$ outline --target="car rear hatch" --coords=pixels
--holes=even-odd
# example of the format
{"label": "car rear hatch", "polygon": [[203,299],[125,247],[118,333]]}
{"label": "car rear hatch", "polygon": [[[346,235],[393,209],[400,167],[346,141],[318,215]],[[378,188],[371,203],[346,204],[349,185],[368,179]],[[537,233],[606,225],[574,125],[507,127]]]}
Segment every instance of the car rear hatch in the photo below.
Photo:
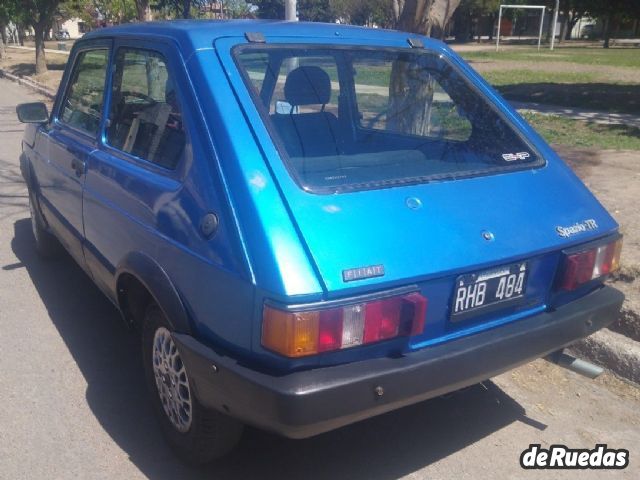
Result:
{"label": "car rear hatch", "polygon": [[[321,197],[305,194],[288,195],[290,209],[327,290],[327,297],[340,297],[362,291],[416,283],[429,302],[425,333],[413,342],[419,344],[476,324],[513,318],[544,307],[553,283],[562,249],[613,232],[617,225],[587,190],[563,168],[549,166],[538,170],[405,187]],[[474,313],[454,315],[456,288],[468,273],[502,276],[507,272],[518,275],[521,270],[526,271],[521,298],[505,302],[499,308],[479,309]],[[556,227],[568,227],[588,220],[594,222],[595,230],[585,230],[569,238],[560,236]],[[366,277],[360,280],[350,280],[349,275]],[[467,308],[474,302],[464,298]],[[469,286],[474,280],[465,279]]]}
{"label": "car rear hatch", "polygon": [[[283,161],[259,113],[249,99],[241,98],[248,120],[252,125],[310,258],[314,263],[328,299],[336,299],[413,284],[429,300],[425,332],[411,339],[411,348],[418,348],[493,325],[517,319],[546,308],[562,249],[612,233],[617,227],[614,220],[552,150],[498,99],[493,97],[495,104],[523,135],[533,138],[531,145],[543,160],[541,165],[509,172],[484,174],[462,178],[435,179],[416,184],[384,186],[332,194],[312,193],[300,187]],[[503,300],[487,308],[473,308],[480,292],[472,291],[479,276],[487,280],[488,289],[504,289]],[[573,235],[560,235],[561,229],[584,223],[588,226]],[[220,58],[233,70],[231,55],[223,53]],[[238,89],[244,88],[238,75],[230,74]],[[460,287],[468,287],[465,297],[460,298]]]}

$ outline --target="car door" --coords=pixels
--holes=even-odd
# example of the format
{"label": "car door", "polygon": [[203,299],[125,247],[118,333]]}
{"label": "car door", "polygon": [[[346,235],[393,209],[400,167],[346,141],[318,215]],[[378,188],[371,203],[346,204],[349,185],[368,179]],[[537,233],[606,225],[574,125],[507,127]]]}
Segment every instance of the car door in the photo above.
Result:
{"label": "car door", "polygon": [[75,51],[70,60],[73,64],[72,69],[67,73],[65,87],[54,108],[54,115],[48,133],[48,155],[47,164],[39,176],[40,187],[45,206],[47,220],[67,249],[80,264],[84,264],[83,246],[84,237],[82,196],[88,156],[95,149],[102,118],[105,84],[110,52],[110,43],[105,41],[88,44]]}
{"label": "car door", "polygon": [[171,55],[171,49],[162,43],[122,39],[115,43],[111,85],[107,101],[109,106],[104,125],[104,143],[90,155],[89,166],[84,195],[85,252],[87,264],[96,282],[107,294],[114,292],[111,283],[117,264],[127,252],[148,249],[154,251],[159,238],[155,235],[156,231],[184,245],[197,235],[185,233],[193,228],[193,223],[185,214],[181,202],[190,202],[182,197],[182,179],[186,168],[185,161],[191,151],[182,112],[175,72],[177,63]]}

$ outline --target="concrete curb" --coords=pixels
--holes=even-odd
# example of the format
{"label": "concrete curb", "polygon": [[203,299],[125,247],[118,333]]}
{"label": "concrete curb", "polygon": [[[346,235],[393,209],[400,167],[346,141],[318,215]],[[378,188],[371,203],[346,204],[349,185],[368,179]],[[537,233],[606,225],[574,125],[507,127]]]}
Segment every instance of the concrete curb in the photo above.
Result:
{"label": "concrete curb", "polygon": [[611,371],[618,376],[640,385],[640,343],[639,343],[620,334],[607,329],[603,329],[584,339],[570,346],[569,349],[576,354],[601,366]]}
{"label": "concrete curb", "polygon": [[[46,48],[44,49],[45,53],[57,54],[69,56],[70,55],[70,51],[66,50],[62,50],[50,49]],[[8,45],[7,48],[19,49],[20,50],[35,51],[35,47],[29,47],[13,45]]]}
{"label": "concrete curb", "polygon": [[5,78],[9,80],[19,84],[25,86],[30,89],[51,99],[55,98],[56,93],[47,87],[39,83],[29,79],[12,74],[3,69],[0,69],[0,78]]}

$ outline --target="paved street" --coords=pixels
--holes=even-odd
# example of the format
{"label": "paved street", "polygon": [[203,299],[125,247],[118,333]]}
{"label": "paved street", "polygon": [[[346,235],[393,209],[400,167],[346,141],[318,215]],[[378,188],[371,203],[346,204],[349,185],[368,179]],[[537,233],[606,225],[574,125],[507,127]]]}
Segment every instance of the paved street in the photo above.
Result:
{"label": "paved street", "polygon": [[[44,263],[35,255],[28,217],[26,191],[19,173],[18,160],[22,127],[15,119],[15,103],[39,100],[37,96],[6,80],[0,80],[0,373],[0,479],[122,479],[151,478],[155,479],[354,478],[378,479],[411,478],[640,478],[640,390],[607,375],[593,382],[539,360],[474,387],[304,441],[291,441],[248,428],[238,450],[227,458],[204,469],[195,470],[182,466],[163,443],[144,390],[137,338],[125,330],[116,311],[70,258]],[[573,448],[592,448],[598,443],[630,450],[631,465],[624,471],[522,471],[518,457],[530,443],[565,444]]]}

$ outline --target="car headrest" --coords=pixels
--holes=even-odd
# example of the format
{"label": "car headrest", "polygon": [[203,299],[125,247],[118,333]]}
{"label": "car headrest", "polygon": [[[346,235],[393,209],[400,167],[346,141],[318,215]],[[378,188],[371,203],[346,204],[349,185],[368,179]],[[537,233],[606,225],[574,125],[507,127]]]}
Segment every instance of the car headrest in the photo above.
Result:
{"label": "car headrest", "polygon": [[294,106],[320,104],[324,105],[329,102],[331,95],[331,84],[329,75],[321,68],[316,66],[301,66],[291,71],[288,75],[285,82],[284,91],[285,98],[287,102]]}

